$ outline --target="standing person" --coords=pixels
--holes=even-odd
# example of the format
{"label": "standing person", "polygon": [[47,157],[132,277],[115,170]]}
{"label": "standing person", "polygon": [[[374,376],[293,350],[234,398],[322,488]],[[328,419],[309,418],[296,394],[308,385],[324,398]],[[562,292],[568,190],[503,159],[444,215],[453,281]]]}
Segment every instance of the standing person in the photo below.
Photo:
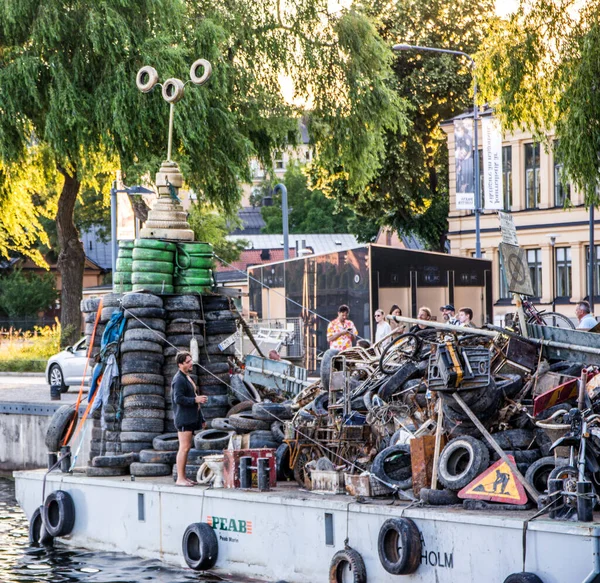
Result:
{"label": "standing person", "polygon": [[576,329],[581,330],[589,330],[594,327],[598,323],[595,317],[591,314],[591,310],[590,305],[588,301],[582,300],[576,304],[575,310],[575,314],[579,321]]}
{"label": "standing person", "polygon": [[187,479],[185,470],[188,454],[192,446],[193,432],[202,427],[204,420],[201,412],[200,405],[208,402],[208,396],[195,394],[197,387],[189,375],[194,365],[190,352],[178,352],[176,360],[179,370],[173,378],[171,386],[174,417],[174,423],[178,433],[179,447],[176,459],[177,475],[176,486],[193,486],[197,482]]}
{"label": "standing person", "polygon": [[[432,319],[432,314],[431,309],[423,305],[418,312],[417,319],[429,321]],[[419,330],[423,330],[428,327],[423,325],[415,324],[410,328],[409,332],[412,333],[418,332]]]}
{"label": "standing person", "polygon": [[[385,319],[385,315],[383,310],[377,309],[374,315],[376,323],[376,328],[375,341],[376,343],[388,336],[392,333],[392,329],[389,323]],[[385,346],[392,340],[389,338],[382,344]]]}
{"label": "standing person", "polygon": [[471,308],[467,307],[459,308],[458,321],[459,319],[459,326],[466,327],[476,328],[472,321],[473,316],[473,312]]}
{"label": "standing person", "polygon": [[[405,324],[391,320],[389,323],[391,328],[394,333],[394,337],[404,333],[405,328]],[[390,309],[389,314],[393,316],[402,316],[402,312],[399,306],[395,304],[393,304]]]}
{"label": "standing person", "polygon": [[346,305],[340,305],[338,309],[338,317],[329,323],[327,331],[327,340],[330,346],[330,349],[345,350],[352,347],[352,340],[358,337],[358,332],[352,321],[348,319],[349,313],[349,307]]}
{"label": "standing person", "polygon": [[460,324],[458,319],[455,315],[455,307],[451,304],[446,304],[440,308],[444,322],[451,325],[458,325]]}

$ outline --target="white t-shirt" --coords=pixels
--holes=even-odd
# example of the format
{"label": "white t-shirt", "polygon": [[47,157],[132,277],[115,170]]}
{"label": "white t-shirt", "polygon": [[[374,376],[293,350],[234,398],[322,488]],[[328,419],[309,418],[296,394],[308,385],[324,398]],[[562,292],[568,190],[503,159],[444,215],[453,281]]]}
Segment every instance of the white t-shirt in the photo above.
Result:
{"label": "white t-shirt", "polygon": [[381,322],[377,324],[375,341],[378,342],[393,331],[390,326],[388,322]]}
{"label": "white t-shirt", "polygon": [[588,330],[594,327],[598,323],[596,319],[593,315],[589,314],[586,314],[588,315],[584,316],[577,326],[577,330],[578,329]]}

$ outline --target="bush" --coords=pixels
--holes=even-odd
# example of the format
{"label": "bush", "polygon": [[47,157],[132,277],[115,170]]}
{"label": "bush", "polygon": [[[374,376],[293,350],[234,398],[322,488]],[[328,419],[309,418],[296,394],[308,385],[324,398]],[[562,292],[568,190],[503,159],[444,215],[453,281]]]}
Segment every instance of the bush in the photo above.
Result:
{"label": "bush", "polygon": [[0,294],[0,307],[9,317],[26,316],[35,316],[38,312],[48,309],[54,302],[58,296],[55,286],[55,280],[51,273],[39,274],[31,273],[26,275],[19,269],[15,269],[13,272],[1,279]]}
{"label": "bush", "polygon": [[57,322],[54,326],[36,327],[33,332],[10,329],[0,329],[0,372],[44,372],[48,358],[60,351],[60,327]]}

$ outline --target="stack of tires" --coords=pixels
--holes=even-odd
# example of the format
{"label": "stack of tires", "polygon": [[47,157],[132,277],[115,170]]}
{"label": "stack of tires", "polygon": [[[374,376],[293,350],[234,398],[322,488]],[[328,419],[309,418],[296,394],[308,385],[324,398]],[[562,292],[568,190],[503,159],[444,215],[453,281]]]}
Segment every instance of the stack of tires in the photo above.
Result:
{"label": "stack of tires", "polygon": [[[125,312],[126,326],[120,347],[121,359],[121,376],[123,415],[120,438],[121,442],[121,453],[132,452],[138,453],[143,450],[152,448],[153,438],[164,433],[165,405],[163,367],[163,348],[165,341],[165,312],[162,299],[155,295],[144,293],[131,293],[123,297],[122,304]],[[164,468],[162,473],[156,473],[151,475],[164,475]],[[139,473],[135,475],[150,475]]]}
{"label": "stack of tires", "polygon": [[202,393],[208,396],[208,401],[203,407],[203,413],[209,427],[212,420],[216,418],[225,417],[229,409],[229,393],[230,381],[228,357],[235,354],[235,344],[222,349],[218,346],[236,332],[237,328],[236,316],[230,309],[228,298],[216,296],[201,296],[201,312],[205,321],[205,345],[199,350],[199,373],[198,380]]}
{"label": "stack of tires", "polygon": [[173,283],[174,261],[176,247],[175,243],[154,239],[136,239],[132,253],[132,291],[144,291],[162,294],[174,293]]}
{"label": "stack of tires", "polygon": [[113,276],[113,291],[120,293],[124,293],[132,290],[132,255],[134,244],[134,240],[123,240],[119,242],[119,249],[116,264],[116,270]]}
{"label": "stack of tires", "polygon": [[192,242],[186,243],[178,243],[176,260],[177,270],[174,281],[176,293],[189,293],[191,292],[202,293],[209,291],[214,284],[213,273],[213,252],[212,245],[206,243]]}
{"label": "stack of tires", "polygon": [[[80,308],[83,316],[84,324],[84,332],[86,340],[86,346],[90,346],[92,339],[92,335],[94,331],[94,326],[96,321],[97,313],[100,302],[100,298],[93,298],[89,299],[83,299],[80,304]],[[94,337],[94,341],[92,354],[96,354],[100,351],[102,334],[104,330],[104,324],[98,323]]]}
{"label": "stack of tires", "polygon": [[[165,429],[168,433],[176,431],[174,424],[171,394],[171,385],[173,377],[179,370],[176,360],[177,354],[182,351],[190,351],[190,347],[193,337],[197,342],[200,350],[202,350],[204,340],[199,297],[194,295],[169,296],[163,301],[166,312],[166,345],[164,351],[164,361],[163,370],[166,406]],[[193,381],[198,384],[198,377],[194,374],[189,374]]]}

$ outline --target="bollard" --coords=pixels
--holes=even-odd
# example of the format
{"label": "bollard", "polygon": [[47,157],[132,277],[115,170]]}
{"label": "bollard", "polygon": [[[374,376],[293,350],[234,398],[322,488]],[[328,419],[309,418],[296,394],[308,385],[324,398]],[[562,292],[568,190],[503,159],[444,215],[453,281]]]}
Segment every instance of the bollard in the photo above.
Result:
{"label": "bollard", "polygon": [[50,388],[50,398],[52,401],[61,400],[61,386],[59,385],[51,385]]}
{"label": "bollard", "polygon": [[562,499],[561,494],[563,486],[563,479],[550,479],[548,482],[548,491],[549,497],[555,502],[550,506],[549,513],[549,517],[552,519],[556,519],[561,506]]}
{"label": "bollard", "polygon": [[258,458],[257,468],[258,480],[258,487],[259,491],[270,491],[270,475],[269,458]]}
{"label": "bollard", "polygon": [[590,481],[577,481],[577,519],[582,522],[593,522],[593,515],[594,497],[592,493],[592,485]]}
{"label": "bollard", "polygon": [[240,482],[240,489],[250,489],[252,486],[252,456],[242,456],[239,460]]}
{"label": "bollard", "polygon": [[54,452],[48,452],[48,470],[52,470],[56,464],[57,462],[57,454]]}
{"label": "bollard", "polygon": [[71,457],[71,453],[70,446],[62,446],[60,450],[60,455],[61,459],[60,466],[61,472],[66,473],[70,472]]}

